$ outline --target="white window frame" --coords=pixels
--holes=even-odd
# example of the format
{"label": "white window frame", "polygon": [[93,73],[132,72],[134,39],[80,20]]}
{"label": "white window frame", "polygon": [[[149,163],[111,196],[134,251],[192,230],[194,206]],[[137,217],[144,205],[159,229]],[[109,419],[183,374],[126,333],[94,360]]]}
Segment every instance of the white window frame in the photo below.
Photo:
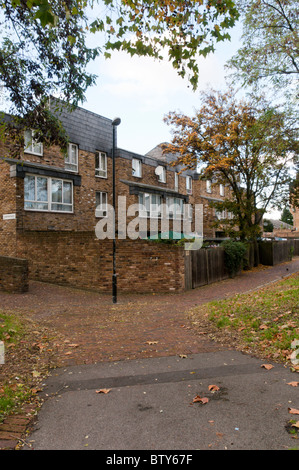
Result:
{"label": "white window frame", "polygon": [[[101,151],[97,152],[96,151],[95,160],[95,176],[101,178],[107,178],[107,154],[104,152],[99,152]],[[98,158],[98,163],[97,161]]]}
{"label": "white window frame", "polygon": [[96,201],[96,205],[95,216],[98,218],[102,217],[104,218],[108,217],[108,193],[106,192],[100,191],[96,191],[96,199],[97,199],[97,196],[99,196],[99,203],[97,203],[97,200]]}
{"label": "white window frame", "polygon": [[161,218],[161,212],[162,196],[158,194],[148,193],[139,193],[138,195],[139,207],[139,217],[152,218]]}
{"label": "white window frame", "polygon": [[172,219],[182,219],[185,217],[184,210],[184,201],[182,198],[170,197],[166,197],[166,212],[167,218]]}
{"label": "white window frame", "polygon": [[[49,177],[41,175],[33,174],[26,174],[24,181],[24,210],[28,211],[41,212],[48,212],[69,213],[73,213],[73,206],[74,202],[73,193],[73,181],[65,179],[53,177]],[[25,200],[25,183],[26,177],[35,177],[35,200]],[[43,201],[39,201],[37,197],[37,178],[42,178],[47,180],[47,200]],[[53,180],[58,181],[62,181],[62,202],[52,201],[52,184]],[[64,183],[71,184],[71,203],[64,202],[63,197],[64,197],[63,188]],[[42,208],[26,207],[26,203],[33,204],[44,204],[48,208]],[[67,207],[68,205],[70,210],[66,210],[52,209],[52,205],[62,205]]]}
{"label": "white window frame", "polygon": [[136,158],[132,158],[132,175],[135,177],[141,178],[142,176],[142,162],[141,160]]}
{"label": "white window frame", "polygon": [[161,174],[158,175],[158,181],[162,183],[166,183],[166,167],[162,166],[161,167],[162,169]]}
{"label": "white window frame", "polygon": [[[67,154],[65,158],[65,169],[69,171],[76,172],[78,172],[78,145],[73,143],[69,143],[68,145]],[[74,149],[75,149],[75,161],[73,161],[73,156],[71,150]]]}
{"label": "white window frame", "polygon": [[211,180],[206,180],[206,191],[207,193],[211,193],[212,191],[211,184],[212,186]]}
{"label": "white window frame", "polygon": [[[37,142],[34,137],[35,131],[32,129],[28,129],[24,131],[24,152],[40,156],[43,156],[43,146],[42,142]],[[30,138],[26,138],[26,134],[30,133]],[[26,146],[26,142],[31,142],[29,143]]]}
{"label": "white window frame", "polygon": [[187,193],[191,194],[192,192],[192,177],[190,176],[186,176],[186,189]]}
{"label": "white window frame", "polygon": [[220,196],[224,196],[224,190],[225,192],[224,187],[224,185],[222,184],[220,184],[220,189],[219,187],[220,195]]}
{"label": "white window frame", "polygon": [[223,211],[217,211],[216,209],[215,214],[218,219],[218,220],[222,220],[227,218],[226,215],[226,209],[221,210]]}

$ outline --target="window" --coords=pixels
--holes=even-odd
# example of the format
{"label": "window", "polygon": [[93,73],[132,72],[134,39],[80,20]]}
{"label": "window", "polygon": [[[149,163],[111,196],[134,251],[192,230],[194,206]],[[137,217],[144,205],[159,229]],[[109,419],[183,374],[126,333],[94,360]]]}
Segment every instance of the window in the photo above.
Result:
{"label": "window", "polygon": [[180,219],[184,217],[184,200],[180,198],[167,197],[166,200],[166,211],[167,217],[176,219]]}
{"label": "window", "polygon": [[132,175],[136,177],[140,177],[142,176],[141,172],[142,164],[141,160],[133,158],[132,161]]}
{"label": "window", "polygon": [[78,171],[78,147],[76,144],[70,143],[68,146],[67,157],[66,155],[65,162],[65,169],[76,172]]}
{"label": "window", "polygon": [[96,209],[95,216],[98,217],[107,217],[107,204],[108,196],[106,192],[96,192]]}
{"label": "window", "polygon": [[225,219],[226,219],[226,211],[225,209],[221,211],[215,211],[215,214],[218,219],[218,220]]}
{"label": "window", "polygon": [[179,187],[179,177],[178,173],[175,172],[175,186],[174,184],[175,188],[175,191],[178,191]]}
{"label": "window", "polygon": [[68,181],[63,181],[65,180],[51,178],[50,181],[51,190],[50,194],[51,202],[51,211],[61,211],[72,212],[72,183]]}
{"label": "window", "polygon": [[34,138],[35,131],[34,131],[30,129],[25,131],[24,136],[24,152],[31,153],[33,154],[42,156],[43,154],[43,146],[41,142],[37,142]]}
{"label": "window", "polygon": [[25,209],[48,210],[48,178],[35,176],[27,175],[24,180],[24,189]]}
{"label": "window", "polygon": [[161,182],[166,183],[166,168],[161,166],[161,171],[158,176],[158,181]]}
{"label": "window", "polygon": [[73,212],[73,185],[71,181],[61,179],[31,175],[26,175],[24,179],[24,208],[30,210],[65,212]]}
{"label": "window", "polygon": [[222,184],[220,184],[220,196],[224,196],[224,185]]}
{"label": "window", "polygon": [[209,193],[211,193],[211,180],[207,180],[206,183],[206,191]]}
{"label": "window", "polygon": [[192,191],[192,180],[191,176],[187,176],[186,179],[186,187],[187,193],[191,193]]}
{"label": "window", "polygon": [[107,157],[106,153],[101,152],[97,152],[95,158],[95,174],[97,177],[106,178],[107,178]]}
{"label": "window", "polygon": [[156,218],[161,217],[161,197],[160,195],[144,193],[139,193],[139,215],[142,217],[149,217]]}

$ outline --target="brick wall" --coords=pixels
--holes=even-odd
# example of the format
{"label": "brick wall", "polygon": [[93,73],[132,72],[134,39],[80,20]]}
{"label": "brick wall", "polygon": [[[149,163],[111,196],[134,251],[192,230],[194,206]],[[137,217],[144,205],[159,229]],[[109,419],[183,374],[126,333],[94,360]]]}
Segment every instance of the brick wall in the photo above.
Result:
{"label": "brick wall", "polygon": [[20,293],[28,291],[28,264],[27,260],[8,257],[0,256],[0,290],[15,293]]}
{"label": "brick wall", "polygon": [[[15,179],[10,178],[10,165],[4,161],[0,160],[0,254],[7,256],[14,256],[16,252],[16,239],[17,203],[16,191],[17,183]],[[16,217],[14,218],[6,218],[7,217]]]}
{"label": "brick wall", "polygon": [[[61,232],[27,232],[19,235],[18,240],[18,252],[29,261],[30,278],[43,281],[104,292],[111,292],[112,284],[112,240],[98,240],[92,232],[73,232],[69,233]],[[119,292],[180,292],[184,290],[184,250],[180,247],[174,247],[168,244],[138,240],[116,240],[116,267]]]}

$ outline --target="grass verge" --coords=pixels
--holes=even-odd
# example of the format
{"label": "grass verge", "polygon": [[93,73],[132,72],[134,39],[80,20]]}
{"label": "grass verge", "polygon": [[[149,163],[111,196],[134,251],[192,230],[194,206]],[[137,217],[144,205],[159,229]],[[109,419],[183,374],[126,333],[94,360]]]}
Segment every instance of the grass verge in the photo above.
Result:
{"label": "grass verge", "polygon": [[206,332],[215,340],[238,349],[280,362],[289,362],[294,365],[290,356],[294,351],[294,342],[299,339],[299,272],[285,279],[255,292],[235,296],[230,299],[212,302],[196,308],[190,312],[192,323],[195,328]]}
{"label": "grass verge", "polygon": [[4,360],[0,367],[0,424],[9,415],[20,413],[26,405],[33,405],[33,409],[39,406],[38,392],[40,389],[40,384],[47,375],[50,367],[55,367],[55,341],[49,330],[36,325],[29,319],[14,312],[8,312],[0,311],[0,341],[4,341]]}

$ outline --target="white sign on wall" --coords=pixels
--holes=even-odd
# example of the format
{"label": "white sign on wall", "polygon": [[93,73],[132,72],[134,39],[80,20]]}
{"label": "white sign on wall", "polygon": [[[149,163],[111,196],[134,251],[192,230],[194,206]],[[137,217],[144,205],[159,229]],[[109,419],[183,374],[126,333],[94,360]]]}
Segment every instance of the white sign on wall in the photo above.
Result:
{"label": "white sign on wall", "polygon": [[10,214],[3,214],[3,220],[11,220],[16,219],[16,214],[14,213]]}

